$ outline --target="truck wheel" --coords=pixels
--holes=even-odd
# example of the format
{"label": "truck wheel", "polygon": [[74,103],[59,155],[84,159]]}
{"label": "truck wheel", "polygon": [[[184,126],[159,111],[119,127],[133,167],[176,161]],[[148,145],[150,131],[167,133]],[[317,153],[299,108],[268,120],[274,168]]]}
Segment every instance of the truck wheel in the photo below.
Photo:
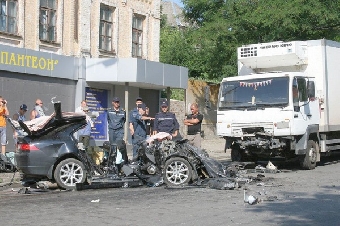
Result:
{"label": "truck wheel", "polygon": [[84,183],[86,179],[86,172],[85,167],[82,162],[76,159],[72,158],[68,158],[60,162],[57,166],[54,172],[54,177],[56,182],[60,188],[65,189],[75,189],[76,183]]}
{"label": "truck wheel", "polygon": [[317,160],[317,153],[316,142],[312,140],[308,140],[307,147],[307,149],[305,155],[301,157],[300,164],[303,169],[310,170],[315,169]]}
{"label": "truck wheel", "polygon": [[172,186],[177,186],[184,185],[188,184],[192,177],[192,170],[191,166],[188,161],[182,158],[178,157],[168,159],[165,163],[164,168],[164,181],[167,185]]}
{"label": "truck wheel", "polygon": [[235,162],[239,162],[243,161],[243,154],[241,150],[237,148],[232,148],[231,153],[231,159],[234,163],[235,160]]}

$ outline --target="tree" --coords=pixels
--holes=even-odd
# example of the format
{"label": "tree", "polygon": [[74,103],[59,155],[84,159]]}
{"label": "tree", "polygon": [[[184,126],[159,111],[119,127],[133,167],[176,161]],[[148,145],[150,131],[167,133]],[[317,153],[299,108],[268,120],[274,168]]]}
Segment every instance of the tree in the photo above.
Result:
{"label": "tree", "polygon": [[188,65],[195,65],[195,69],[202,78],[215,79],[221,79],[221,77],[235,76],[237,71],[236,62],[237,62],[236,49],[242,45],[261,42],[301,40],[318,39],[324,38],[333,40],[340,41],[340,4],[339,0],[268,0],[264,1],[258,0],[183,0],[185,7],[185,16],[192,26],[197,28],[192,30],[191,39],[191,44],[199,47],[198,53],[203,58],[193,58],[200,63]]}

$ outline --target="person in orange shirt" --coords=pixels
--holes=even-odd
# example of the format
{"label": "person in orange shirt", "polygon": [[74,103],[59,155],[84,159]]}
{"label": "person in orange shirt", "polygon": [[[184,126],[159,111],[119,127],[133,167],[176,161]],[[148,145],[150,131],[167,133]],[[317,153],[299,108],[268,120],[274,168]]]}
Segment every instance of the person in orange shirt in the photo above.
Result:
{"label": "person in orange shirt", "polygon": [[0,133],[1,143],[2,149],[1,147],[1,152],[5,157],[6,151],[6,146],[7,142],[6,135],[6,118],[4,117],[9,115],[9,112],[7,108],[7,102],[1,95],[0,98]]}

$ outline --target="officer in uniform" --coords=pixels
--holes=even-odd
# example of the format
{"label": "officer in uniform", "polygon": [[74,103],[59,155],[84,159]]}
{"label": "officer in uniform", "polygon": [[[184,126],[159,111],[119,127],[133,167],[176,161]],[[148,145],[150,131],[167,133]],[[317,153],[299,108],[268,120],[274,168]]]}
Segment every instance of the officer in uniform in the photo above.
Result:
{"label": "officer in uniform", "polygon": [[142,104],[138,104],[137,107],[138,112],[132,124],[133,126],[132,142],[133,146],[133,157],[136,157],[137,155],[137,151],[141,143],[141,142],[145,140],[147,136],[146,125],[146,120],[154,120],[154,118],[146,116],[145,114],[146,110],[146,106],[143,102]]}
{"label": "officer in uniform", "polygon": [[[143,101],[141,97],[137,97],[136,100],[136,108],[135,108],[129,112],[129,127],[130,133],[132,137],[132,143],[135,144],[133,143],[137,144],[137,141],[134,141],[135,138],[134,133],[135,132],[134,125],[135,122],[139,113],[138,109],[138,105],[143,104]],[[133,156],[135,156],[138,147],[135,147],[135,145],[133,145]]]}
{"label": "officer in uniform", "polygon": [[124,125],[126,121],[126,113],[124,109],[120,108],[120,101],[118,97],[114,97],[112,101],[112,108],[108,110],[107,118],[108,120],[109,136],[109,140],[111,145],[114,143],[119,140],[123,140],[124,136]]}
{"label": "officer in uniform", "polygon": [[160,112],[155,115],[154,126],[154,134],[158,133],[159,132],[166,132],[172,135],[173,138],[178,136],[179,124],[174,113],[170,112],[168,112],[168,105],[166,101],[163,101],[161,105],[161,112]]}
{"label": "officer in uniform", "polygon": [[133,124],[139,112],[138,113],[138,108],[137,106],[144,103],[143,102],[143,101],[141,97],[137,97],[136,100],[136,108],[134,108],[134,109],[130,111],[129,116],[129,129],[132,136],[134,133],[134,131]]}

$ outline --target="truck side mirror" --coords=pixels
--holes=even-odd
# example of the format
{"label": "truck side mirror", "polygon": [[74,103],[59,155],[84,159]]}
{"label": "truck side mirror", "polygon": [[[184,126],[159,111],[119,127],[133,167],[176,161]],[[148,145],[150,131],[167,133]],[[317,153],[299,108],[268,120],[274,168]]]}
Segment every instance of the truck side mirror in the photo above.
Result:
{"label": "truck side mirror", "polygon": [[315,85],[314,81],[308,81],[307,84],[307,92],[308,98],[315,98]]}

